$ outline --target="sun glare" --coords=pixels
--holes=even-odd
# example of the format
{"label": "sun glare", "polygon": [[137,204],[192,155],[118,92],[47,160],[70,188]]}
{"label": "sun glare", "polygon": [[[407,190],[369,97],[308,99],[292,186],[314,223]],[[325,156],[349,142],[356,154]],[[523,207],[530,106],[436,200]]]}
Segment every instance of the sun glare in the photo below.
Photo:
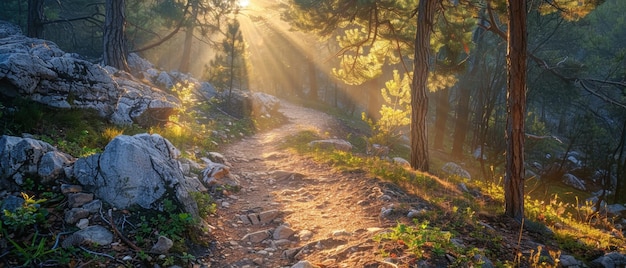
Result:
{"label": "sun glare", "polygon": [[239,0],[239,6],[243,8],[247,7],[250,3],[250,0]]}

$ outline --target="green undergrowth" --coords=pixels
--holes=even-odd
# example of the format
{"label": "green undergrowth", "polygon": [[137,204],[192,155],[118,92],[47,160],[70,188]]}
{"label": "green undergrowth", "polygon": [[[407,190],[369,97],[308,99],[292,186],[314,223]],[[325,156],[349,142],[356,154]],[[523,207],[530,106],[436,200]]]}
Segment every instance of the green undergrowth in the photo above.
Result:
{"label": "green undergrowth", "polygon": [[[316,161],[328,164],[340,172],[359,172],[396,185],[424,201],[435,209],[422,215],[414,222],[402,222],[377,239],[394,243],[391,247],[387,244],[381,246],[382,256],[390,256],[401,246],[416,258],[425,252],[435,257],[444,253],[456,256],[468,256],[467,251],[480,251],[492,260],[505,267],[525,265],[533,267],[554,267],[555,263],[547,260],[564,252],[584,261],[590,261],[598,257],[601,252],[615,251],[626,252],[626,240],[612,234],[616,227],[614,220],[607,216],[594,212],[590,203],[584,203],[585,193],[558,185],[549,185],[549,191],[532,191],[536,186],[528,184],[526,191],[532,193],[525,196],[525,206],[526,218],[523,233],[536,237],[538,242],[556,246],[547,251],[551,257],[539,254],[534,248],[531,254],[504,249],[502,234],[485,228],[476,214],[482,215],[498,224],[503,212],[504,192],[501,178],[494,181],[484,180],[470,180],[453,176],[449,177],[439,177],[416,171],[393,163],[388,160],[365,155],[362,148],[356,147],[350,152],[311,147],[308,143],[321,137],[312,132],[304,131],[285,139],[283,147],[308,156]],[[462,249],[448,244],[449,237],[472,237],[471,242]],[[472,194],[459,190],[459,183],[464,183],[469,190],[481,194]],[[519,230],[508,230],[508,232],[519,233]],[[517,241],[511,241],[510,244],[517,245]],[[547,199],[545,193],[551,194]]]}

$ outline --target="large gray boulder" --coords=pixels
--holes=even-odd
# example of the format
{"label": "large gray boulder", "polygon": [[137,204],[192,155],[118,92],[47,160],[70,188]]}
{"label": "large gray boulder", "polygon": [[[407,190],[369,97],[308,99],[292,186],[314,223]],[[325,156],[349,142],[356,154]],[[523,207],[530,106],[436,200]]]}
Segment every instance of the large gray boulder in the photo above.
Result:
{"label": "large gray boulder", "polygon": [[48,183],[57,178],[64,178],[66,175],[66,170],[70,167],[74,160],[72,156],[61,152],[51,145],[42,141],[30,138],[25,138],[3,135],[0,139],[0,190],[17,190],[20,186],[24,184],[26,178],[36,180],[40,183]]}
{"label": "large gray boulder", "polygon": [[461,178],[464,178],[471,179],[471,175],[468,171],[464,169],[459,165],[453,162],[447,162],[441,169],[441,171],[449,176],[457,176]]}
{"label": "large gray boulder", "polygon": [[586,187],[584,181],[571,174],[567,173],[565,174],[564,174],[562,178],[562,182],[567,185],[571,186],[579,190],[581,190],[585,191],[586,189]]}
{"label": "large gray boulder", "polygon": [[180,101],[173,96],[157,88],[140,82],[134,77],[127,73],[119,71],[114,68],[91,63],[74,54],[62,51],[55,43],[45,40],[26,37],[9,24],[5,22],[0,22],[0,79],[3,83],[2,94],[12,97],[18,95],[53,107],[64,108],[85,108],[94,109],[102,116],[117,124],[126,124],[138,123],[144,125],[152,123],[153,119],[160,120],[167,119],[180,105]]}
{"label": "large gray boulder", "polygon": [[[187,194],[192,185],[199,185],[196,179],[184,176],[178,160],[180,153],[170,142],[157,134],[139,134],[132,136],[122,135],[115,138],[107,145],[102,153],[78,159],[74,166],[73,175],[83,186],[85,190],[93,192],[96,197],[120,209],[128,208],[135,205],[148,209],[160,209],[163,199],[177,200],[181,203],[192,203]],[[191,213],[197,215],[197,207],[190,206],[185,209]]]}

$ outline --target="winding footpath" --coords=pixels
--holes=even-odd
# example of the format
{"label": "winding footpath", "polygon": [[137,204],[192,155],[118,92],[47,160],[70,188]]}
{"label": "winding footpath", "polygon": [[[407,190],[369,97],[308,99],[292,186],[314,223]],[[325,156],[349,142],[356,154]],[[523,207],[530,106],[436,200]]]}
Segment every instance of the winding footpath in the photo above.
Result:
{"label": "winding footpath", "polygon": [[217,201],[219,206],[213,233],[218,243],[216,252],[211,261],[211,267],[305,267],[309,264],[325,267],[380,267],[377,245],[370,237],[392,223],[379,220],[380,209],[390,200],[383,198],[384,186],[376,180],[357,173],[336,172],[330,167],[280,149],[280,145],[286,137],[308,130],[314,131],[321,135],[335,132],[339,124],[334,118],[322,112],[283,102],[280,110],[290,121],[281,127],[249,137],[228,147],[223,153],[232,166],[231,172],[238,180],[242,190],[232,193],[226,192],[225,198]]}

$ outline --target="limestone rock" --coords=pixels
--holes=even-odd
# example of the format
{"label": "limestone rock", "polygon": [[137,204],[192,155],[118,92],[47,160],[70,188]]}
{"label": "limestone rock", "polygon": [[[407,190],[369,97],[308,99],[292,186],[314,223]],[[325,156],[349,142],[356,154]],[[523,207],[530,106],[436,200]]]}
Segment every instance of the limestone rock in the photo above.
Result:
{"label": "limestone rock", "polygon": [[334,149],[342,151],[351,151],[353,147],[350,142],[340,139],[326,139],[324,140],[317,140],[309,142],[308,145],[311,147],[318,147],[328,149]]}
{"label": "limestone rock", "polygon": [[29,138],[23,138],[3,135],[0,139],[0,190],[18,190],[18,186],[24,183],[23,179],[26,177],[42,178],[41,183],[48,183],[54,180],[65,176],[63,168],[73,162],[73,157],[58,151],[51,145],[45,142]]}
{"label": "limestone rock", "polygon": [[151,253],[160,254],[164,254],[168,252],[171,248],[173,245],[173,241],[170,239],[164,236],[159,236],[157,242],[153,246],[150,251]]}
{"label": "limestone rock", "polygon": [[82,243],[89,243],[104,246],[111,244],[113,240],[113,235],[110,231],[103,227],[99,225],[95,225],[93,226],[89,226],[84,229],[77,231],[73,235],[81,238]]}
{"label": "limestone rock", "polygon": [[441,169],[442,172],[450,176],[457,176],[463,178],[471,179],[471,177],[470,173],[457,164],[452,162],[449,162],[445,164],[444,165]]}
{"label": "limestone rock", "polygon": [[[104,152],[78,159],[74,166],[74,175],[87,191],[93,192],[96,197],[118,208],[124,209],[134,205],[146,208],[158,209],[160,205],[157,201],[163,198],[178,186],[181,181],[186,179],[183,175],[176,158],[181,154],[171,143],[157,134],[138,134],[133,136],[119,135],[105,147]],[[168,198],[174,199],[175,195]]]}
{"label": "limestone rock", "polygon": [[8,35],[0,40],[0,80],[6,81],[6,89],[0,92],[10,97],[19,96],[53,107],[69,109],[70,108],[93,109],[97,111],[99,115],[108,119],[117,124],[149,124],[154,119],[167,119],[180,105],[180,101],[172,95],[157,88],[140,82],[131,75],[111,67],[94,64],[81,58],[76,54],[63,52],[53,41],[31,38],[25,36],[3,23],[0,32]]}
{"label": "limestone rock", "polygon": [[564,174],[562,178],[562,182],[577,189],[585,191],[586,189],[584,181],[571,174],[567,173],[568,174]]}

